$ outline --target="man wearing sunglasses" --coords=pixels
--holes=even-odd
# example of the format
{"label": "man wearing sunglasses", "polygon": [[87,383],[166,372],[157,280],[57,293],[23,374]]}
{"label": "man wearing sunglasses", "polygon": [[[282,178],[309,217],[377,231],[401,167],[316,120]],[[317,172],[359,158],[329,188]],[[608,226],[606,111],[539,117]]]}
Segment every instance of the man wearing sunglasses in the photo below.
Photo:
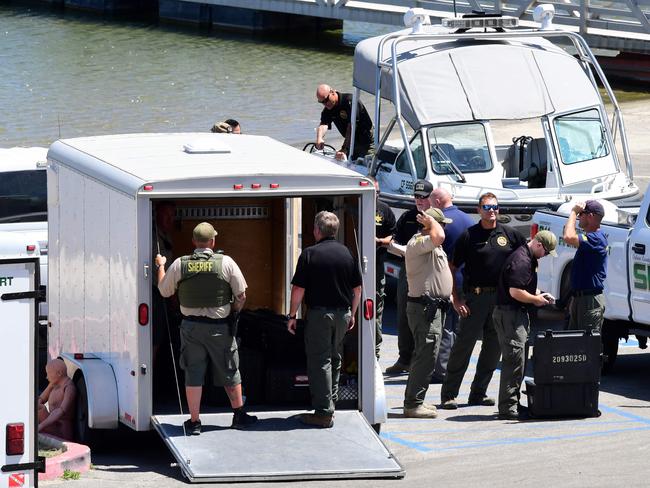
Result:
{"label": "man wearing sunglasses", "polygon": [[[573,296],[569,309],[570,314],[569,329],[581,329],[586,331],[601,332],[604,317],[605,301],[603,293],[607,267],[608,244],[606,236],[600,229],[600,224],[604,215],[604,209],[601,203],[595,200],[589,200],[585,202],[578,202],[573,208],[565,226],[563,238],[566,244],[577,248],[571,270],[571,287],[573,291]],[[577,233],[576,228],[576,219],[583,232]]]}
{"label": "man wearing sunglasses", "polygon": [[492,314],[496,301],[496,290],[499,274],[507,257],[517,248],[526,244],[526,239],[520,232],[498,222],[499,205],[496,196],[491,193],[484,193],[479,200],[478,212],[480,221],[466,230],[459,238],[456,244],[452,261],[452,272],[464,265],[464,278],[462,291],[455,283],[453,295],[453,304],[460,317],[459,332],[450,354],[446,376],[441,389],[441,406],[445,409],[455,409],[459,407],[456,399],[476,342],[483,335],[480,353],[468,400],[469,405],[481,405],[490,406],[495,404],[495,399],[487,397],[486,391],[501,354],[497,335],[492,318]]}
{"label": "man wearing sunglasses", "polygon": [[348,93],[341,93],[333,89],[328,85],[322,84],[317,87],[316,96],[317,102],[323,106],[315,144],[316,149],[323,149],[325,141],[324,136],[327,131],[331,129],[332,122],[344,138],[343,146],[336,153],[336,160],[343,160],[347,158],[352,161],[371,153],[374,149],[373,125],[365,106],[359,101],[357,106],[355,140],[355,146],[350,152],[351,133],[352,95]]}
{"label": "man wearing sunglasses", "polygon": [[499,418],[503,420],[521,420],[519,409],[520,390],[524,375],[525,363],[525,348],[530,328],[529,309],[543,306],[553,303],[553,297],[546,293],[540,293],[537,289],[537,274],[538,260],[550,254],[556,257],[557,237],[549,230],[542,230],[526,245],[518,248],[506,259],[498,281],[497,294],[497,304],[492,314],[501,350],[502,358],[498,406]]}

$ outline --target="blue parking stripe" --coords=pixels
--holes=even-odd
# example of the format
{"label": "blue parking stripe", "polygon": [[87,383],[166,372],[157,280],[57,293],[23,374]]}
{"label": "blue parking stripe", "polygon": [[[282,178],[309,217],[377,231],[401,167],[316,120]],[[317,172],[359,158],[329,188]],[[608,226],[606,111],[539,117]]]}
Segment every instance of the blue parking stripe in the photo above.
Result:
{"label": "blue parking stripe", "polygon": [[644,417],[624,411],[620,409],[614,407],[610,407],[606,405],[599,405],[600,410],[606,412],[613,413],[620,416],[627,418],[633,421],[642,423],[650,425],[650,418]]}
{"label": "blue parking stripe", "polygon": [[422,452],[430,452],[432,449],[425,447],[422,443],[410,441],[398,436],[393,435],[392,433],[388,433],[382,432],[380,435],[382,438],[388,440]]}

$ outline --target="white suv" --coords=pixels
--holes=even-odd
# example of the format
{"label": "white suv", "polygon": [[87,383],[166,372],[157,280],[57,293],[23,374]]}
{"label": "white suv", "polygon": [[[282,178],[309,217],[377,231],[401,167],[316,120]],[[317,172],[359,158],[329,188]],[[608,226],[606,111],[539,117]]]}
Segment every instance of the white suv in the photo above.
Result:
{"label": "white suv", "polygon": [[[47,190],[46,173],[47,149],[38,147],[20,148],[0,149],[0,258],[13,257],[40,257],[40,282],[43,287],[47,282]],[[47,304],[42,303],[39,313],[42,317],[47,315]]]}

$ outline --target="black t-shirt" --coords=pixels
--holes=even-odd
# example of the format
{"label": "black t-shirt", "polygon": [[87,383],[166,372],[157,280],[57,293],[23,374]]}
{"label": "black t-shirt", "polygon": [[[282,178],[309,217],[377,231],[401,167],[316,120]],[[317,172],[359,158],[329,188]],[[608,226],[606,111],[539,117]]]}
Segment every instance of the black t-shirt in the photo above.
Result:
{"label": "black t-shirt", "polygon": [[[324,108],[321,113],[321,118],[320,125],[327,125],[330,130],[333,123],[344,138],[346,136],[348,124],[351,122],[352,106],[352,94],[337,92],[339,103],[331,109]],[[364,105],[358,100],[355,140],[355,146],[367,146],[374,143],[374,139],[372,132],[372,122]]]}
{"label": "black t-shirt", "polygon": [[412,208],[401,215],[398,220],[393,234],[393,238],[396,243],[400,245],[406,245],[414,234],[420,231],[421,225],[417,222],[416,217],[419,213],[418,208]]}
{"label": "black t-shirt", "polygon": [[520,246],[526,244],[526,239],[519,231],[498,223],[494,229],[484,229],[479,222],[466,230],[459,238],[455,247],[452,262],[457,269],[464,264],[464,287],[496,287],[500,272],[507,257]]}
{"label": "black t-shirt", "polygon": [[529,246],[525,245],[518,248],[510,254],[506,260],[499,278],[497,289],[497,304],[502,305],[528,305],[513,299],[509,292],[509,288],[516,288],[523,289],[534,295],[537,288],[537,272],[538,262],[531,252]]}
{"label": "black t-shirt", "polygon": [[[376,237],[381,238],[391,236],[395,230],[396,220],[393,212],[389,205],[377,199],[376,203],[375,230]],[[377,247],[377,255],[384,255],[387,251],[387,247]]]}
{"label": "black t-shirt", "polygon": [[333,238],[325,238],[301,252],[291,284],[305,289],[305,302],[308,307],[321,307],[342,308],[351,307],[353,295],[352,290],[362,284],[362,280],[358,265],[348,248]]}

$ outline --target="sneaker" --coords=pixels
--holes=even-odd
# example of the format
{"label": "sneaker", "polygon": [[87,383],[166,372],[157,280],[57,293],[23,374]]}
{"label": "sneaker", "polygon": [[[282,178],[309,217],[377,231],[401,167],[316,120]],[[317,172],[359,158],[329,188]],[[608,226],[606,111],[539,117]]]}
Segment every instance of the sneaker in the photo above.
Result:
{"label": "sneaker", "polygon": [[241,430],[245,429],[256,423],[258,419],[257,416],[249,415],[245,411],[242,410],[234,412],[232,421],[231,428]]}
{"label": "sneaker", "polygon": [[329,428],[333,427],[333,415],[320,415],[314,414],[308,413],[310,414],[302,414],[299,418],[300,422],[306,425],[313,426],[321,428]]}
{"label": "sneaker", "polygon": [[422,406],[425,408],[426,408],[435,412],[437,412],[437,406],[433,404],[424,403]]}
{"label": "sneaker", "polygon": [[486,396],[479,397],[469,397],[468,401],[468,405],[471,406],[494,406],[496,402],[495,403],[495,399],[487,396]]}
{"label": "sneaker", "polygon": [[406,365],[398,361],[395,364],[386,368],[385,373],[389,375],[398,375],[402,374],[410,372],[409,371],[409,365]]}
{"label": "sneaker", "polygon": [[447,410],[454,410],[458,408],[458,406],[457,402],[455,398],[452,398],[444,400],[441,403],[441,408]]}
{"label": "sneaker", "polygon": [[429,419],[437,418],[437,411],[426,407],[423,405],[418,405],[417,407],[411,408],[404,408],[404,417],[409,418],[431,418]]}
{"label": "sneaker", "polygon": [[184,422],[185,434],[188,435],[197,435],[197,436],[201,434],[201,422],[200,420],[196,421],[191,421],[193,420],[189,419]]}

